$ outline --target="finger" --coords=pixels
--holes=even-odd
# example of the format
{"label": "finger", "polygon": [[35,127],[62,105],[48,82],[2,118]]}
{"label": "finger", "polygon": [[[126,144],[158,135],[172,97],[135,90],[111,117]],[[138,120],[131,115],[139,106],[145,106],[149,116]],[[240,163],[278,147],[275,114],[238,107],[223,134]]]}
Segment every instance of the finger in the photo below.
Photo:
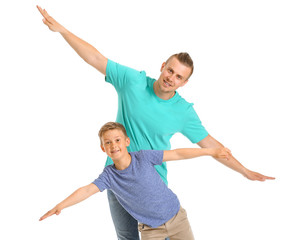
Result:
{"label": "finger", "polygon": [[54,212],[49,211],[41,217],[40,220],[41,221],[48,217],[52,216],[54,213]]}
{"label": "finger", "polygon": [[44,24],[48,26],[50,29],[51,23],[45,19],[42,20]]}
{"label": "finger", "polygon": [[41,7],[37,5],[37,7],[42,16],[44,17],[43,21],[47,26],[46,22],[49,22],[47,23],[51,24],[50,17],[47,13],[46,15],[46,11],[41,8]]}
{"label": "finger", "polygon": [[271,177],[265,176],[265,179],[271,180],[275,180],[275,177]]}
{"label": "finger", "polygon": [[53,18],[47,13],[45,9],[43,10],[44,12],[44,16],[47,21],[51,24],[52,24],[53,20]]}
{"label": "finger", "polygon": [[45,16],[45,15],[41,7],[37,5],[37,7],[42,16],[46,17]]}
{"label": "finger", "polygon": [[46,16],[49,17],[50,17],[50,16],[45,9],[43,10]]}

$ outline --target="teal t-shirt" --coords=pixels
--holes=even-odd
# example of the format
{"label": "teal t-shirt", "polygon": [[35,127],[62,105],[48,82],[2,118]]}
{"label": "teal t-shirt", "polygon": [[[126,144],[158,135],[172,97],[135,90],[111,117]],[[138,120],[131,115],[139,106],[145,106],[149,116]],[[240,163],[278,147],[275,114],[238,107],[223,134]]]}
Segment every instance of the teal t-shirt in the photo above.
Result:
{"label": "teal t-shirt", "polygon": [[[180,132],[185,136],[193,143],[197,143],[206,137],[208,133],[203,126],[198,116],[193,108],[193,104],[189,103],[176,92],[174,96],[168,100],[163,100],[156,95],[153,89],[153,85],[156,80],[148,77],[144,71],[138,71],[108,60],[106,71],[106,81],[112,84],[116,89],[118,96],[118,109],[116,121],[124,125],[130,140],[129,152],[133,152],[141,150],[171,150],[170,139],[175,133]],[[161,165],[154,166],[163,180],[167,185],[167,171],[166,162]],[[108,157],[106,163],[106,167],[114,162]]]}

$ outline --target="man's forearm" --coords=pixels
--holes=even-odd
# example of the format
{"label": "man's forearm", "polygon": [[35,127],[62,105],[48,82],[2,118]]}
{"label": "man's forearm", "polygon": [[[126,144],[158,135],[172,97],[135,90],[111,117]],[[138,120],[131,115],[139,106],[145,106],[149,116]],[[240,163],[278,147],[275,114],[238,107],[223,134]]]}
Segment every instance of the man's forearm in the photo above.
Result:
{"label": "man's forearm", "polygon": [[[226,159],[223,159],[214,157],[216,160],[228,167],[244,175],[245,175],[245,171],[247,170],[240,162],[231,155]],[[209,135],[201,141],[197,143],[201,148],[220,148],[224,147],[222,144]]]}
{"label": "man's forearm", "polygon": [[106,74],[106,70],[107,58],[106,58],[94,47],[85,41],[75,35],[63,27],[60,33],[67,42],[83,60],[101,72],[105,75]]}
{"label": "man's forearm", "polygon": [[246,168],[236,159],[231,155],[227,160],[216,158],[215,159],[226,166],[242,174],[243,175],[244,175]]}

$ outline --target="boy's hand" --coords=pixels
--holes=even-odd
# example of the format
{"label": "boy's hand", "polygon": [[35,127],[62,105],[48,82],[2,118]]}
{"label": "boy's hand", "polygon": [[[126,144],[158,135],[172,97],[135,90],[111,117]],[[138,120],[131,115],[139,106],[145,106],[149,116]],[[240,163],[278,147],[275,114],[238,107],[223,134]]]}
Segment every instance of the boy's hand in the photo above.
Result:
{"label": "boy's hand", "polygon": [[212,156],[213,157],[219,159],[224,159],[228,160],[231,155],[231,151],[227,148],[215,148],[213,153]]}
{"label": "boy's hand", "polygon": [[56,21],[49,15],[45,9],[43,9],[39,6],[37,6],[37,7],[39,11],[42,15],[44,17],[43,22],[44,24],[48,26],[51,31],[57,32],[61,32],[65,30],[65,28]]}
{"label": "boy's hand", "polygon": [[57,206],[55,207],[42,216],[39,220],[40,221],[44,220],[46,218],[51,216],[55,214],[58,215],[60,214],[62,209]]}

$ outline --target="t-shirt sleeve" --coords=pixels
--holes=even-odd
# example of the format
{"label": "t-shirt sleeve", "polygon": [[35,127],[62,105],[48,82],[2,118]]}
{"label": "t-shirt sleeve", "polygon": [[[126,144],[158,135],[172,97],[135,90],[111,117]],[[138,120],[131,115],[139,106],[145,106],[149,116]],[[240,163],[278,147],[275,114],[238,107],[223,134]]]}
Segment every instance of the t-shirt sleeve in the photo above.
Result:
{"label": "t-shirt sleeve", "polygon": [[106,189],[110,189],[110,183],[107,171],[106,170],[105,171],[106,167],[103,172],[99,175],[99,177],[92,182],[94,184],[99,188],[100,192],[104,191]]}
{"label": "t-shirt sleeve", "polygon": [[134,69],[119,64],[109,59],[108,60],[108,64],[107,62],[105,81],[112,84],[115,88],[117,92],[121,92],[122,90],[126,89],[126,87],[134,84],[140,81],[141,79],[146,78],[146,73],[143,71],[138,71]]}
{"label": "t-shirt sleeve", "polygon": [[153,165],[162,165],[163,161],[163,157],[164,151],[162,150],[142,150],[140,151],[142,159],[149,162]]}
{"label": "t-shirt sleeve", "polygon": [[201,121],[194,109],[192,105],[194,104],[191,104],[187,111],[185,123],[181,133],[189,139],[192,143],[196,143],[208,136],[208,133],[204,126],[203,126]]}

